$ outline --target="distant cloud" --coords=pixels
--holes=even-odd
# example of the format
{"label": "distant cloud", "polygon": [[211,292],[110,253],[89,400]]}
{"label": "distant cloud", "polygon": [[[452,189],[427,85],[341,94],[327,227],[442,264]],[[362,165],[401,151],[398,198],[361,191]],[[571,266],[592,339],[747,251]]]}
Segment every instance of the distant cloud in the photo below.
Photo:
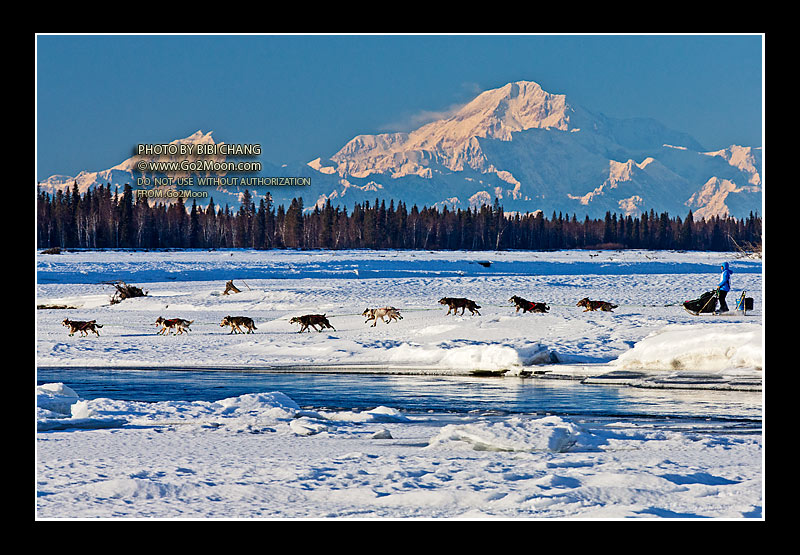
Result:
{"label": "distant cloud", "polygon": [[423,110],[409,115],[398,120],[381,125],[378,129],[383,132],[407,132],[412,131],[428,123],[448,118],[459,111],[466,103],[454,104],[443,110],[433,111],[435,110]]}
{"label": "distant cloud", "polygon": [[471,82],[465,82],[460,85],[462,92],[461,96],[466,96],[467,100],[453,104],[441,110],[423,110],[413,113],[398,120],[381,125],[378,129],[383,132],[407,132],[412,131],[426,124],[451,117],[483,91],[477,83]]}
{"label": "distant cloud", "polygon": [[463,93],[467,95],[472,99],[482,93],[485,89],[479,84],[475,82],[463,82],[461,86]]}

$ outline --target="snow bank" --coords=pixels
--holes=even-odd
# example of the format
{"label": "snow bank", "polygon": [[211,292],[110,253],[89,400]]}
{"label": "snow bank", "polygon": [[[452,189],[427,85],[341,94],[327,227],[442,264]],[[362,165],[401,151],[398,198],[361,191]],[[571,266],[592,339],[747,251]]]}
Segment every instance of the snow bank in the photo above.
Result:
{"label": "snow bank", "polygon": [[759,371],[763,369],[763,346],[762,337],[763,329],[761,325],[736,323],[728,324],[716,322],[712,324],[682,325],[669,325],[649,335],[610,364],[616,369],[625,370],[673,370],[718,371],[733,369],[754,369]]}
{"label": "snow bank", "polygon": [[204,401],[167,401],[150,403],[99,398],[91,400],[81,400],[73,390],[60,382],[37,386],[37,429],[41,431],[80,428],[84,429],[118,427],[128,424],[142,426],[187,424],[214,428],[224,426],[229,429],[251,429],[267,426],[281,426],[297,435],[304,436],[334,430],[337,424],[407,423],[413,421],[396,409],[383,406],[361,412],[351,411],[334,412],[302,410],[294,400],[280,392],[267,392],[241,395],[212,402]]}
{"label": "snow bank", "polygon": [[37,414],[37,431],[77,428],[87,429],[120,427],[125,424],[127,420],[111,416],[100,416],[89,407],[89,402],[80,400],[76,392],[62,383],[50,383],[36,387]]}
{"label": "snow bank", "polygon": [[78,396],[76,392],[62,383],[49,383],[36,387],[36,396],[37,408],[44,414],[50,413],[54,417],[61,417],[70,415],[71,406],[78,401]]}
{"label": "snow bank", "polygon": [[373,422],[411,422],[411,420],[396,409],[383,406],[379,406],[374,409],[360,412],[350,411],[340,411],[336,412],[322,411],[312,413],[322,418],[333,421],[366,423]]}
{"label": "snow bank", "polygon": [[477,422],[464,425],[447,425],[429,441],[428,448],[443,447],[467,448],[482,451],[505,451],[534,452],[539,451],[562,452],[568,451],[578,444],[589,446],[593,444],[591,434],[582,431],[580,427],[557,416],[528,419],[517,417],[495,422]]}
{"label": "snow bank", "polygon": [[218,415],[236,418],[245,416],[250,417],[258,417],[270,419],[291,418],[301,409],[296,402],[281,392],[273,392],[269,393],[263,393],[247,394],[221,400],[216,403],[220,408]]}
{"label": "snow bank", "polygon": [[455,369],[477,371],[517,370],[530,365],[554,362],[555,356],[547,347],[538,343],[521,345],[485,344],[476,344],[460,346],[454,346],[450,343],[443,343],[436,345],[419,345],[408,342],[386,350],[386,360],[394,363],[427,365]]}

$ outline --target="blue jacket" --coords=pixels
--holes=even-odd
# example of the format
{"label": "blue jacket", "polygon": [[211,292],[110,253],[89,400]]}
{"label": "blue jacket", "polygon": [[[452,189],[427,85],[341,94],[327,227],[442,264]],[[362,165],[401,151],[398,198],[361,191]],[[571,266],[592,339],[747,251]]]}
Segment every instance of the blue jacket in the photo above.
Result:
{"label": "blue jacket", "polygon": [[729,263],[725,261],[722,265],[722,271],[720,279],[720,282],[718,286],[720,290],[725,291],[730,291],[731,288],[730,283],[730,277],[733,272],[729,267]]}

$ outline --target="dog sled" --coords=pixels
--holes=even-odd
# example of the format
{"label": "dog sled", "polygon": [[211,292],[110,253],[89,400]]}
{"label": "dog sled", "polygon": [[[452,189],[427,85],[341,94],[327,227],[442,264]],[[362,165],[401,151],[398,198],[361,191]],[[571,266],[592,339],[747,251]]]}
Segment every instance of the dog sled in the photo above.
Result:
{"label": "dog sled", "polygon": [[[684,309],[691,314],[697,316],[704,314],[717,314],[717,308],[719,293],[716,289],[702,293],[699,298],[685,301],[683,304]],[[745,315],[747,311],[753,309],[753,297],[746,297],[746,293],[744,290],[741,295],[737,300],[735,309]]]}
{"label": "dog sled", "polygon": [[684,309],[691,314],[696,316],[705,313],[714,313],[716,309],[718,301],[718,290],[712,290],[701,294],[699,298],[685,301],[683,304]]}

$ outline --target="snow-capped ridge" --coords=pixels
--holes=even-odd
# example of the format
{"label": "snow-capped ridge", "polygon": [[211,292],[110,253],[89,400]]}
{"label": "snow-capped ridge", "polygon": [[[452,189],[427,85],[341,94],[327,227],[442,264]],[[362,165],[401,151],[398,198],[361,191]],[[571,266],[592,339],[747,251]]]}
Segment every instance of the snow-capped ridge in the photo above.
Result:
{"label": "snow-capped ridge", "polygon": [[685,202],[686,206],[693,210],[693,216],[696,218],[708,218],[717,215],[724,215],[729,213],[727,202],[729,196],[738,193],[756,193],[760,192],[760,187],[753,185],[738,186],[734,181],[727,179],[722,179],[716,176],[710,178],[704,185]]}
{"label": "snow-capped ridge", "polygon": [[761,186],[761,178],[758,170],[759,162],[756,155],[760,156],[761,148],[757,147],[747,147],[736,145],[730,145],[729,147],[718,151],[702,153],[708,156],[715,156],[720,157],[726,161],[731,166],[747,173],[751,178],[747,181],[752,185]]}
{"label": "snow-capped ridge", "polygon": [[[137,167],[137,163],[144,159],[154,161],[172,161],[183,160],[185,156],[171,155],[166,154],[150,156],[134,154],[120,163],[108,169],[99,171],[81,171],[75,176],[57,175],[51,176],[39,184],[43,188],[55,191],[76,184],[80,193],[84,193],[93,186],[106,183],[120,185],[136,183],[136,179],[141,173]],[[218,144],[212,136],[213,131],[205,132],[199,130],[184,138],[173,140],[166,144]],[[218,161],[224,161],[226,157],[222,154],[204,157]],[[186,176],[188,172],[175,172],[168,175],[173,178]]]}

